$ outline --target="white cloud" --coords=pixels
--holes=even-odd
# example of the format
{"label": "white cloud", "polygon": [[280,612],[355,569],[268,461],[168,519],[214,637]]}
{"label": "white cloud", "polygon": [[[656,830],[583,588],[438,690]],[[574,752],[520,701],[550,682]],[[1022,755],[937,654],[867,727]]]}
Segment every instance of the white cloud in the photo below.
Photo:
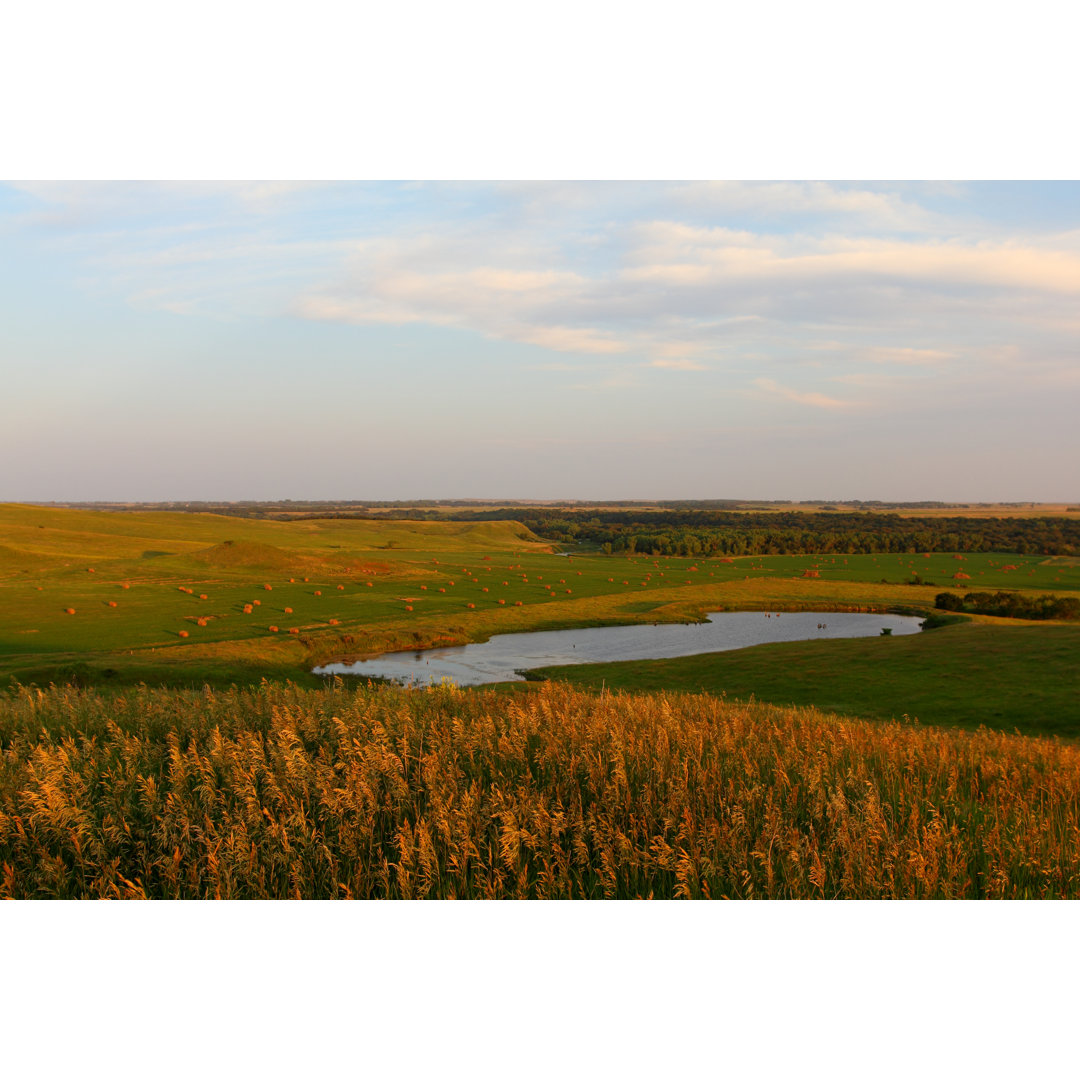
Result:
{"label": "white cloud", "polygon": [[659,357],[649,362],[649,366],[664,369],[686,371],[700,371],[707,370],[706,366],[689,358],[667,357]]}
{"label": "white cloud", "polygon": [[761,390],[767,393],[796,403],[824,409],[849,409],[855,407],[856,402],[834,398],[818,392],[803,392],[780,384],[773,379],[762,377],[753,380],[753,384]]}
{"label": "white cloud", "polygon": [[826,182],[774,182],[754,183],[722,181],[691,184],[681,190],[679,200],[686,206],[720,212],[747,214],[772,219],[795,216],[834,219],[887,231],[926,231],[942,227],[944,220],[895,192],[869,190],[865,188],[843,188]]}
{"label": "white cloud", "polygon": [[899,365],[913,365],[920,366],[941,364],[953,358],[955,353],[943,350],[905,347],[872,347],[857,351],[857,358],[874,364]]}

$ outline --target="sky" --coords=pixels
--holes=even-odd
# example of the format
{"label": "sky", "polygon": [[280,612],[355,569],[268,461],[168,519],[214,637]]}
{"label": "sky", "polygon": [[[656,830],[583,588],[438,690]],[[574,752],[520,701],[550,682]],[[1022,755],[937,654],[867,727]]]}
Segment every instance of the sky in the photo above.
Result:
{"label": "sky", "polygon": [[514,498],[557,499],[701,498],[1051,501],[1080,499],[1077,417],[1080,403],[1080,184],[1071,182],[784,182],[291,183],[11,183],[0,185],[1,500],[342,499]]}

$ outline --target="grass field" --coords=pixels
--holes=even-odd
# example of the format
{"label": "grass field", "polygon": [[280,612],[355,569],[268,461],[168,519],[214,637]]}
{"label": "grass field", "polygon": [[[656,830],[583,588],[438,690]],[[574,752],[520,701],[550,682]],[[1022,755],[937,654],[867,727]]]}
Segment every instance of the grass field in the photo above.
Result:
{"label": "grass field", "polygon": [[1080,627],[970,624],[948,626],[911,636],[768,644],[748,649],[660,660],[539,668],[537,674],[592,690],[707,692],[733,699],[757,698],[777,704],[814,705],[831,712],[884,720],[907,718],[973,729],[981,726],[1036,735],[1080,736]]}
{"label": "grass field", "polygon": [[592,695],[553,683],[510,699],[490,691],[262,687],[256,691],[187,691],[141,688],[103,694],[70,687],[0,693],[0,897],[256,898],[261,897],[519,898],[714,897],[836,898],[1077,897],[1080,893],[1080,749],[1045,740],[835,718],[814,710],[727,704],[707,695]]}
{"label": "grass field", "polygon": [[[746,557],[730,561],[559,555],[514,522],[453,523],[340,520],[280,522],[184,513],[118,513],[0,505],[0,680],[43,683],[60,680],[226,685],[285,677],[315,685],[310,666],[331,657],[480,640],[494,633],[613,623],[694,619],[711,608],[891,608],[926,611],[943,587],[1074,590],[1080,586],[1080,569],[1072,561],[996,555]],[[910,585],[915,575],[932,584]]]}

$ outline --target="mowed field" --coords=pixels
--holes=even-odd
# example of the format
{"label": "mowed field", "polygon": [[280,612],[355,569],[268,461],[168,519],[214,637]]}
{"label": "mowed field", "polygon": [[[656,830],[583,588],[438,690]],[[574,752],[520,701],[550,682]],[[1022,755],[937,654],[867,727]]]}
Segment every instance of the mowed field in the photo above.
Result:
{"label": "mowed field", "polygon": [[[341,520],[281,522],[185,513],[119,513],[7,505],[0,509],[0,683],[161,684],[176,686],[255,684],[266,678],[320,686],[310,667],[327,659],[480,640],[496,633],[606,624],[693,620],[710,610],[855,609],[930,611],[937,591],[1008,588],[1069,592],[1080,588],[1080,570],[1075,559],[984,554],[779,556],[703,560],[558,553],[519,524]],[[1024,625],[1019,640],[1000,637],[1009,620],[979,619],[988,632],[952,627],[903,641],[806,642],[601,671],[569,670],[559,676],[587,685],[691,689],[807,704],[873,717],[916,715],[928,721],[1076,733],[1071,628]]]}

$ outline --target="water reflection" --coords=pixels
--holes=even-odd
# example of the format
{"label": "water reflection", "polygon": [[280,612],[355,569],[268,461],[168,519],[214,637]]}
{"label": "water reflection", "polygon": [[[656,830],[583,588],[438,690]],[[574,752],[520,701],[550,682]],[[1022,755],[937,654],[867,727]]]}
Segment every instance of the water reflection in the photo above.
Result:
{"label": "water reflection", "polygon": [[691,624],[653,624],[497,635],[486,642],[433,650],[390,653],[349,664],[337,663],[315,668],[315,674],[346,674],[369,678],[387,678],[421,686],[449,680],[462,686],[524,679],[520,671],[552,665],[627,660],[658,659],[743,648],[764,643],[796,640],[879,636],[887,628],[896,636],[918,632],[922,621],[919,617],[883,614],[823,612],[710,612],[708,622]]}

